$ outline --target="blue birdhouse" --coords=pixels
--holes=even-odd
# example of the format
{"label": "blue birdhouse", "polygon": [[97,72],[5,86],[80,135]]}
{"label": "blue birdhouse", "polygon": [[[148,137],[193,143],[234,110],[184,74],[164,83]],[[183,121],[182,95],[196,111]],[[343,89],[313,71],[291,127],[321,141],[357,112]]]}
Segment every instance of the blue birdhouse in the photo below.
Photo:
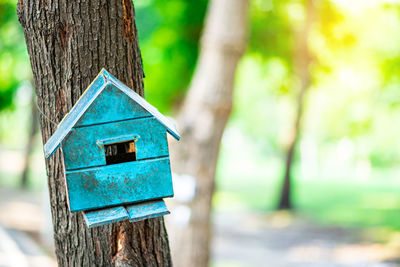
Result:
{"label": "blue birdhouse", "polygon": [[169,212],[162,198],[173,196],[173,191],[167,137],[167,133],[171,134],[176,140],[181,139],[174,124],[140,96],[103,69],[86,90],[75,105],[58,126],[55,132],[44,146],[45,157],[49,158],[60,146],[62,151],[65,169],[66,184],[69,207],[71,212],[77,212],[82,211],[88,228],[128,219],[133,222],[164,215]]}

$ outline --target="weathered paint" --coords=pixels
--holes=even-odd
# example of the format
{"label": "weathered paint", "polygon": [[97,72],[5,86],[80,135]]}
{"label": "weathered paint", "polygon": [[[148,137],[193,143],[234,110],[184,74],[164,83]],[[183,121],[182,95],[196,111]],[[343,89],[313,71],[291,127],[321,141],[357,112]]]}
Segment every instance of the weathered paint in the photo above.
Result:
{"label": "weathered paint", "polygon": [[[59,125],[57,129],[44,146],[46,159],[61,145],[65,165],[68,202],[71,212],[84,211],[84,218],[89,228],[128,219],[135,221],[164,215],[169,213],[162,198],[173,196],[173,192],[167,138],[167,132],[179,141],[180,137],[173,123],[141,97],[103,69]],[[130,141],[132,147],[135,157],[128,159],[135,161],[106,165],[105,146],[110,144]]]}
{"label": "weathered paint", "polygon": [[125,142],[135,140],[133,141],[137,141],[140,136],[138,135],[132,134],[128,134],[130,135],[124,135],[110,138],[99,140],[96,141],[96,144],[100,147],[106,145],[117,143]]}
{"label": "weathered paint", "polygon": [[[146,101],[140,96],[103,69],[92,83],[86,90],[78,101],[59,125],[57,129],[44,146],[45,156],[47,158],[51,156],[71,130],[78,122],[101,93],[104,89],[111,85],[115,88],[118,89],[131,99],[152,116],[175,138],[179,140],[180,136],[171,120],[164,116],[154,107]],[[89,121],[93,121],[100,120],[103,115],[109,119],[113,113],[102,114],[100,106],[101,103],[105,104],[105,101],[100,101],[98,107],[93,109],[93,113],[80,123],[89,123]],[[125,114],[124,111],[117,108],[120,115]],[[113,121],[117,121],[121,119],[115,114],[115,117]],[[132,107],[128,110],[135,110],[135,107]],[[128,105],[125,101],[123,105]]]}
{"label": "weathered paint", "polygon": [[103,77],[103,72],[100,72],[93,82],[89,86],[71,110],[64,118],[59,124],[57,129],[44,146],[45,157],[47,158],[51,156],[59,146],[62,141],[90,105],[96,98],[104,88],[106,86],[106,82]]}
{"label": "weathered paint", "polygon": [[173,192],[169,158],[165,157],[156,159],[137,161],[75,171],[66,171],[66,177],[70,209],[72,212],[130,203],[173,196]]}
{"label": "weathered paint", "polygon": [[88,211],[82,212],[86,223],[89,228],[95,227],[112,223],[128,219],[132,222],[140,221],[146,219],[153,218],[169,214],[170,213],[167,208],[163,200],[157,200],[142,202],[124,207],[122,206],[107,208],[98,210]]}
{"label": "weathered paint", "polygon": [[147,202],[139,203],[135,205],[127,206],[126,209],[128,212],[129,216],[129,220],[132,222],[140,221],[145,219],[157,217],[169,214],[170,213],[167,208],[163,200],[158,200],[154,201],[151,201]]}
{"label": "weathered paint", "polygon": [[119,206],[121,207],[115,207],[99,210],[83,212],[83,215],[86,223],[89,228],[90,228],[107,224],[117,222],[123,220],[130,218],[129,217],[127,210],[123,207]]}
{"label": "weathered paint", "polygon": [[160,113],[155,107],[150,104],[143,98],[120,81],[110,74],[109,75],[109,81],[126,94],[130,97],[137,103],[141,106],[157,119],[176,140],[180,140],[180,136],[177,130],[175,124],[169,119]]}
{"label": "weathered paint", "polygon": [[97,124],[103,123],[112,122],[116,120],[125,120],[142,117],[152,117],[152,115],[143,108],[123,92],[117,88],[114,84],[108,84],[104,89],[97,97],[86,111],[79,120],[74,127]]}
{"label": "weathered paint", "polygon": [[91,126],[75,128],[71,131],[68,137],[62,143],[65,166],[66,170],[71,170],[106,165],[104,146],[98,145],[108,139],[117,139],[124,138],[128,135],[135,137],[136,155],[137,160],[167,156],[169,155],[168,146],[165,128],[161,126],[155,118],[144,118],[140,119],[136,119],[119,122],[103,124]]}

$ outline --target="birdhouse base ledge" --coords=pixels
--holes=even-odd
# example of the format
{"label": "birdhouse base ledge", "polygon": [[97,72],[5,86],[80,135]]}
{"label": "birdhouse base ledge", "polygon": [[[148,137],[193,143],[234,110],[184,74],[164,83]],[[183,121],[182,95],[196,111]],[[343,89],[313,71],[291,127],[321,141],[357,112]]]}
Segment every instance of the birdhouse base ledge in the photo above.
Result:
{"label": "birdhouse base ledge", "polygon": [[153,218],[169,214],[170,213],[162,199],[158,199],[160,200],[155,200],[137,203],[138,204],[132,204],[125,206],[121,206],[101,209],[99,210],[87,211],[83,212],[83,215],[88,228],[90,228],[108,224],[128,219],[132,222],[135,222],[151,218]]}

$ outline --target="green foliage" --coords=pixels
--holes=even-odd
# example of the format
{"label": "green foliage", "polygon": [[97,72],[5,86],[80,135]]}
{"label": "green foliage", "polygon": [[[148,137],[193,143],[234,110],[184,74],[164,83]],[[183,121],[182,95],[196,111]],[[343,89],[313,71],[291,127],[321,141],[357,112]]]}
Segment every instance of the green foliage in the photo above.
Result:
{"label": "green foliage", "polygon": [[291,62],[292,48],[292,32],[289,19],[286,13],[287,1],[277,0],[258,0],[251,2],[250,10],[251,14],[250,19],[250,34],[249,47],[251,52],[255,52],[260,54],[265,58],[278,57],[289,63]]}
{"label": "green foliage", "polygon": [[16,90],[21,82],[30,78],[30,71],[28,57],[24,40],[22,29],[18,23],[16,12],[16,1],[4,0],[0,2],[0,75],[0,111],[11,106],[12,106]]}
{"label": "green foliage", "polygon": [[137,23],[139,31],[139,37],[143,60],[145,74],[148,74],[145,79],[145,90],[146,98],[162,112],[170,111],[174,104],[178,104],[183,98],[185,91],[188,87],[194,68],[198,54],[199,40],[208,1],[204,0],[187,1],[183,0],[172,0],[168,1],[156,0],[142,0],[135,2]]}
{"label": "green foliage", "polygon": [[[300,211],[309,214],[323,222],[332,222],[368,226],[380,224],[400,229],[398,213],[394,208],[399,206],[397,174],[400,161],[400,128],[397,123],[400,111],[400,5],[372,1],[322,0],[314,2],[316,6],[315,16],[308,42],[314,59],[311,67],[312,85],[306,97],[303,129],[295,164],[295,199]],[[294,34],[304,22],[305,16],[304,0],[252,0],[250,8],[250,32],[248,49],[237,71],[233,116],[224,137],[218,169],[218,183],[220,190],[214,199],[218,207],[239,207],[261,210],[273,209],[276,204],[283,160],[282,154],[292,129],[298,81],[293,73],[293,53],[296,47]],[[145,86],[146,98],[163,112],[170,112],[182,99],[189,85],[198,55],[200,33],[202,29],[208,1],[204,0],[187,1],[183,0],[138,0],[134,2],[145,73]],[[0,110],[11,107],[21,82],[30,78],[29,63],[21,28],[17,21],[15,0],[0,0]],[[14,146],[20,145],[27,131],[13,125],[16,121],[21,122],[22,114],[15,117],[3,111],[1,136]],[[362,182],[354,181],[360,170],[370,174],[362,176]],[[312,160],[307,159],[307,153],[315,153]],[[11,178],[9,173],[0,173],[4,177]],[[314,167],[307,167],[307,162],[312,162]],[[39,179],[43,174],[34,173]],[[239,146],[242,153],[236,153]]]}
{"label": "green foliage", "polygon": [[[400,61],[400,6],[374,2],[365,4],[361,1],[324,0],[314,1],[315,11],[308,41],[309,48],[312,55],[312,62],[309,70],[313,81],[305,100],[302,137],[310,138],[315,141],[320,151],[330,151],[343,140],[349,139],[354,146],[353,157],[354,162],[367,159],[373,167],[393,166],[399,162],[400,154],[400,144],[395,137],[400,135],[400,128],[394,122],[398,116],[400,99],[399,95],[400,79],[399,65]],[[304,22],[306,16],[304,1],[264,1],[258,0],[251,3],[251,35],[248,52],[240,64],[236,84],[234,113],[232,121],[233,125],[239,127],[261,146],[271,148],[274,154],[279,155],[283,152],[293,128],[297,90],[297,78],[293,71],[293,54],[297,45],[293,37],[295,33]],[[320,157],[321,164],[326,161],[326,157]]]}
{"label": "green foliage", "polygon": [[[145,78],[146,97],[163,112],[171,110],[172,105],[178,103],[183,97],[190,80],[198,54],[198,44],[208,1],[204,0],[189,1],[179,0],[164,1],[158,0],[140,0],[135,2],[140,44],[142,51],[145,73],[152,73]],[[16,91],[21,82],[30,79],[31,72],[22,30],[18,22],[16,12],[16,1],[2,0],[0,6],[0,110],[12,106]]]}

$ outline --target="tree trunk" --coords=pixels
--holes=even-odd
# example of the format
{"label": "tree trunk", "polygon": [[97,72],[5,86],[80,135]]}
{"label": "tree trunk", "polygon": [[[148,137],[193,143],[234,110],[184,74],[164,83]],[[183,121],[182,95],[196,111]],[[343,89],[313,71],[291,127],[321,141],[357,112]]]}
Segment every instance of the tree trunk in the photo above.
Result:
{"label": "tree trunk", "polygon": [[[43,142],[47,141],[56,128],[52,122],[59,123],[76,102],[87,87],[103,67],[138,93],[143,96],[143,76],[141,56],[138,44],[133,3],[129,0],[113,1],[103,0],[81,1],[59,1],[19,0],[17,13],[23,29],[31,62],[38,105],[41,113],[40,124]],[[162,217],[132,224],[127,221],[110,225],[88,229],[80,213],[70,213],[67,204],[62,155],[59,150],[46,163],[54,232],[56,253],[59,266],[171,266],[168,238]]]}
{"label": "tree trunk", "polygon": [[311,60],[308,44],[308,39],[313,18],[314,10],[313,0],[305,0],[306,10],[306,19],[303,25],[301,25],[299,30],[295,29],[295,41],[296,49],[295,47],[293,58],[295,74],[298,78],[300,86],[296,104],[297,106],[292,136],[289,142],[285,163],[285,172],[278,209],[293,209],[292,196],[292,173],[291,173],[293,164],[294,154],[301,130],[301,124],[303,112],[304,100],[306,92],[310,85],[311,77],[309,69]]}
{"label": "tree trunk", "polygon": [[25,150],[24,161],[24,165],[23,170],[21,176],[21,182],[20,187],[24,189],[26,189],[28,184],[28,175],[30,163],[31,156],[35,139],[36,134],[38,130],[38,116],[34,93],[32,91],[31,102],[31,114],[29,122],[29,132],[28,141]]}
{"label": "tree trunk", "polygon": [[177,174],[192,178],[196,185],[194,197],[187,203],[180,203],[188,206],[192,211],[187,225],[183,226],[177,226],[173,233],[172,242],[174,263],[178,266],[204,267],[208,265],[210,240],[210,216],[212,197],[215,185],[215,174],[221,138],[231,111],[232,103],[232,94],[236,69],[238,62],[245,50],[247,33],[248,0],[212,0],[209,5],[208,12],[201,42],[201,51],[192,82],[187,96],[178,117],[178,127],[182,133],[181,143],[172,146],[172,163]]}

